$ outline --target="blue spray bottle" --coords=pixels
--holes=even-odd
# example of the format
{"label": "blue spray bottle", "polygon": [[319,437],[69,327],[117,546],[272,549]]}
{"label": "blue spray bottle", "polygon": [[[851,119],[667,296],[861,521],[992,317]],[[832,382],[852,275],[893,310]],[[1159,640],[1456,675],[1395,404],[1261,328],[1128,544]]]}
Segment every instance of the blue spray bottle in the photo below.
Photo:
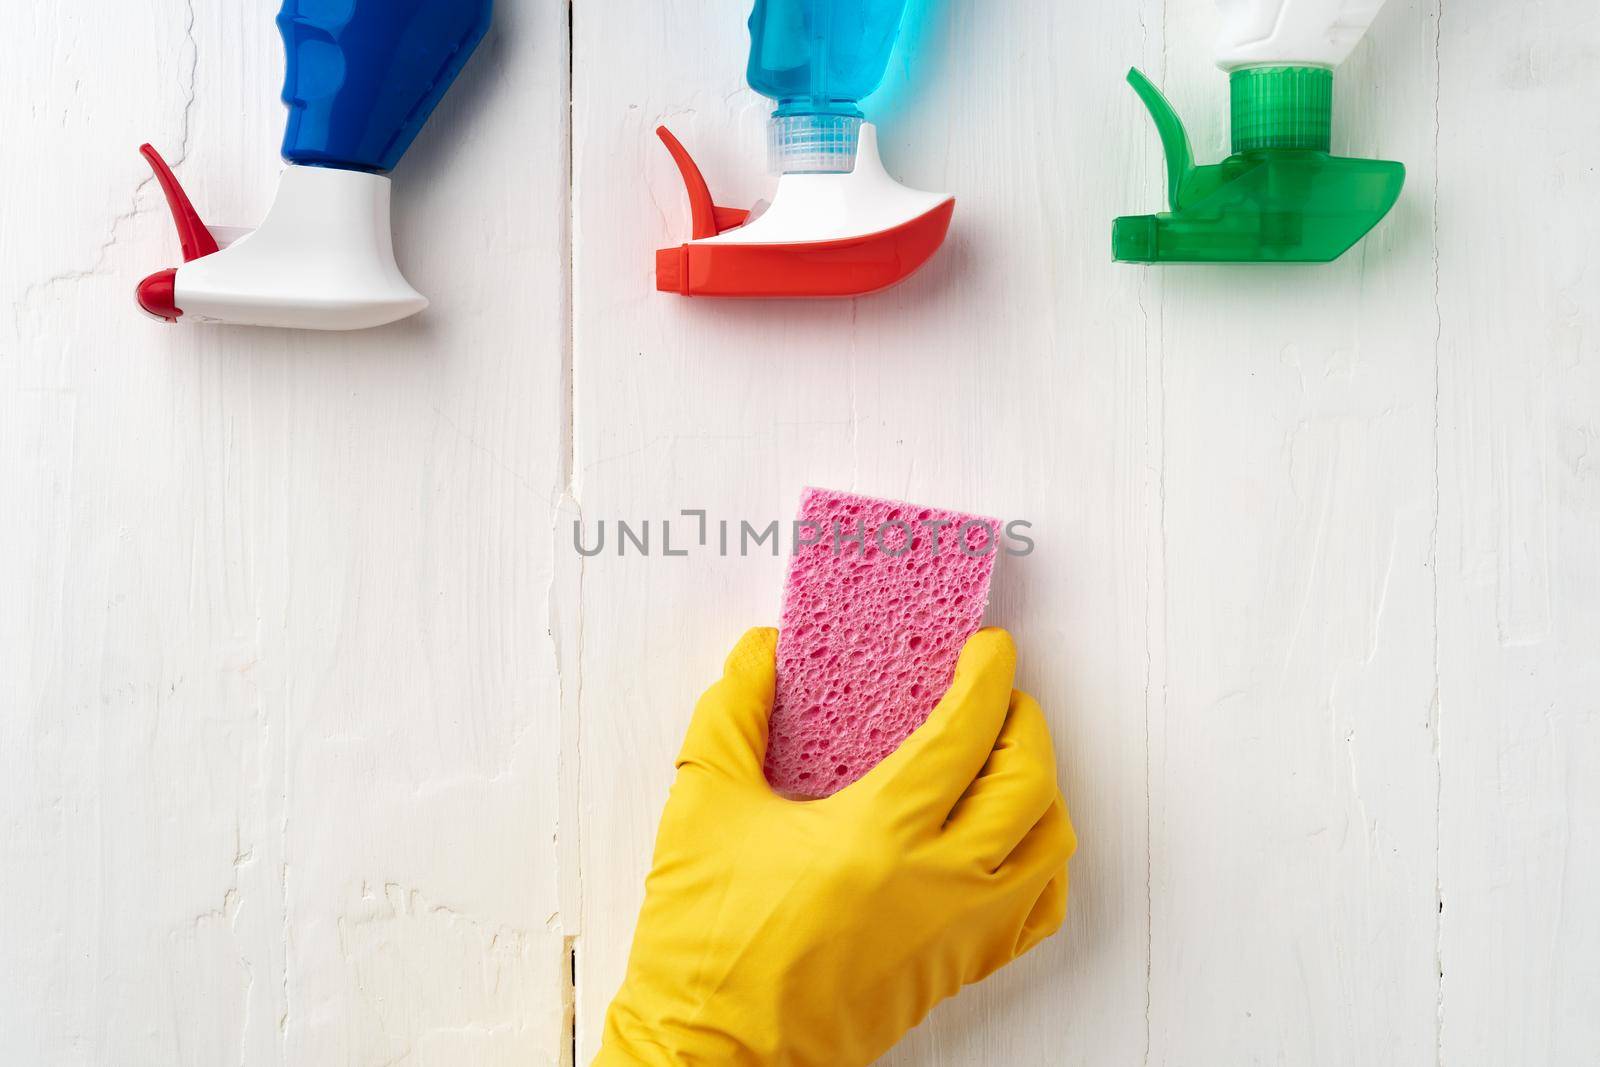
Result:
{"label": "blue spray bottle", "polygon": [[756,0],[750,20],[751,50],[747,74],[750,86],[778,104],[769,122],[769,161],[780,176],[772,204],[759,214],[714,206],[700,171],[681,144],[663,127],[657,131],[678,163],[690,195],[693,241],[657,252],[657,288],[686,295],[765,297],[851,296],[879,290],[903,280],[930,258],[944,240],[954,209],[954,197],[909,190],[889,177],[879,156],[876,129],[864,119],[859,103],[879,87],[905,17],[906,0]]}
{"label": "blue spray bottle", "polygon": [[140,307],[159,319],[318,329],[358,329],[386,324],[419,312],[428,302],[407,283],[393,257],[389,176],[490,27],[493,0],[285,0],[277,20],[287,55],[284,100],[290,112],[282,153],[287,163],[268,217],[253,232],[207,228],[161,156],[148,144],[142,149],[165,192],[179,232],[185,265],[150,276],[137,288]]}

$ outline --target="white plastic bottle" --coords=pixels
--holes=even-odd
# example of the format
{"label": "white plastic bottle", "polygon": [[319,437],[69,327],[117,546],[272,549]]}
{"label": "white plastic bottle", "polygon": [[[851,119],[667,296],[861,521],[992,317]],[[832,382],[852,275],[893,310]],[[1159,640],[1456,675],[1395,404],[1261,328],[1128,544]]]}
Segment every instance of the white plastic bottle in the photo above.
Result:
{"label": "white plastic bottle", "polygon": [[1247,67],[1271,65],[1335,68],[1347,57],[1367,31],[1386,0],[1216,0],[1223,22],[1217,45],[1217,64],[1227,72]]}

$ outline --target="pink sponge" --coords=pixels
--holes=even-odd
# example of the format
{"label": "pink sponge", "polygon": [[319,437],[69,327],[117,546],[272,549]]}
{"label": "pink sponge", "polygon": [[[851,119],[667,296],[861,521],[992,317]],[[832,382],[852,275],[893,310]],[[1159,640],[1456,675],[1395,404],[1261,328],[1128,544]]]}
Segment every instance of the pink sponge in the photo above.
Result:
{"label": "pink sponge", "polygon": [[802,499],[781,618],[776,697],[765,769],[770,784],[782,794],[823,798],[858,780],[897,748],[924,721],[949,686],[961,647],[981,625],[999,544],[999,524],[992,519],[832,491],[807,489]]}

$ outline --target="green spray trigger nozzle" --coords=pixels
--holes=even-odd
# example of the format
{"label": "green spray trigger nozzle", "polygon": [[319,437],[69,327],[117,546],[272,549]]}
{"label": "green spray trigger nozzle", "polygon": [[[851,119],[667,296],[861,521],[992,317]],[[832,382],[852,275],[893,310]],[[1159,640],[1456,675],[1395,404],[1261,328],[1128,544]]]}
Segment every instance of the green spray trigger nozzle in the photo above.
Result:
{"label": "green spray trigger nozzle", "polygon": [[1118,218],[1113,229],[1113,258],[1125,262],[1326,262],[1335,259],[1362,238],[1394,206],[1404,182],[1404,165],[1389,161],[1342,158],[1330,155],[1333,75],[1330,69],[1311,67],[1253,67],[1231,72],[1233,154],[1219,164],[1197,166],[1183,121],[1163,94],[1139,69],[1131,69],[1127,78],[1153,118],[1165,153],[1170,212]]}
{"label": "green spray trigger nozzle", "polygon": [[1131,67],[1126,78],[1145,105],[1154,121],[1162,144],[1167,166],[1169,203],[1175,211],[1180,208],[1184,183],[1194,169],[1192,149],[1186,129],[1181,118],[1168,100],[1143,72]]}

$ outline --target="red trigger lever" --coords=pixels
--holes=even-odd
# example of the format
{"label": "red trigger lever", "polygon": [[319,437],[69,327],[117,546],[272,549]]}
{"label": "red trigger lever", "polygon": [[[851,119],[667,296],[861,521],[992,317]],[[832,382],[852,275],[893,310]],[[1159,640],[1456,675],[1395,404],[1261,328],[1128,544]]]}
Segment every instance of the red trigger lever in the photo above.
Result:
{"label": "red trigger lever", "polygon": [[140,151],[152,168],[168,202],[178,234],[185,262],[189,262],[217,252],[220,248],[165,160],[151,144],[144,144]]}
{"label": "red trigger lever", "polygon": [[749,214],[748,210],[723,207],[714,204],[707,184],[701,172],[688,152],[675,136],[662,125],[655,130],[677,164],[686,187],[690,203],[692,223],[692,239],[696,240],[711,237],[744,224]]}
{"label": "red trigger lever", "polygon": [[[215,238],[206,226],[167,163],[153,146],[146,144],[139,150],[151,167],[168,203],[179,238],[185,263],[219,252],[220,248]],[[182,313],[175,303],[176,269],[168,269],[156,273],[143,280],[137,288],[137,299],[142,309],[155,318],[175,323]]]}

